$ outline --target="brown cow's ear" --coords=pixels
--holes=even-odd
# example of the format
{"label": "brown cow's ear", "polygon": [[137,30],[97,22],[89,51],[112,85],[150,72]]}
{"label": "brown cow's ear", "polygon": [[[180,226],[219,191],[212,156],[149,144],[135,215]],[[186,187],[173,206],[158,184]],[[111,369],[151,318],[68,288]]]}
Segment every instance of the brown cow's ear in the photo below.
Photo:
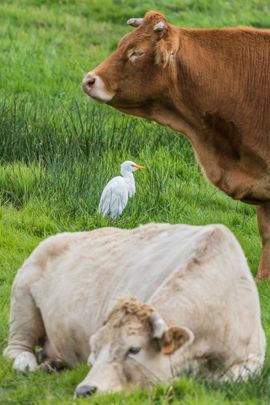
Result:
{"label": "brown cow's ear", "polygon": [[158,65],[162,65],[163,68],[165,68],[170,62],[174,58],[174,54],[171,50],[170,44],[166,44],[168,43],[164,40],[162,39],[157,42],[155,52],[155,63]]}
{"label": "brown cow's ear", "polygon": [[[172,63],[174,63],[179,46],[178,40],[172,35],[164,33],[164,36],[158,39],[156,43],[155,50],[155,63],[159,65],[162,65],[163,68],[165,68]],[[169,33],[169,29],[168,27],[168,31]]]}
{"label": "brown cow's ear", "polygon": [[187,328],[183,327],[171,327],[164,333],[160,341],[163,354],[167,355],[171,354],[184,345],[192,343],[194,339],[194,336],[191,330]]}

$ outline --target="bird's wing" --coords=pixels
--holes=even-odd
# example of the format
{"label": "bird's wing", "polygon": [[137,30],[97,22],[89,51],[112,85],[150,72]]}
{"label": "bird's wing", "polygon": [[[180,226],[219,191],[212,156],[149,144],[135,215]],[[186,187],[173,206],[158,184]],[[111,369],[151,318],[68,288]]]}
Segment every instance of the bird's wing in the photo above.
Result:
{"label": "bird's wing", "polygon": [[128,200],[128,191],[126,185],[121,176],[118,176],[109,181],[109,182],[105,187],[103,191],[101,196],[99,205],[98,210],[102,215],[108,214],[114,219],[120,216],[126,205]]}
{"label": "bird's wing", "polygon": [[128,191],[128,195],[129,197],[133,197],[135,194],[136,190],[135,183],[135,179],[134,182],[131,182],[129,178],[123,178],[124,181],[126,185]]}

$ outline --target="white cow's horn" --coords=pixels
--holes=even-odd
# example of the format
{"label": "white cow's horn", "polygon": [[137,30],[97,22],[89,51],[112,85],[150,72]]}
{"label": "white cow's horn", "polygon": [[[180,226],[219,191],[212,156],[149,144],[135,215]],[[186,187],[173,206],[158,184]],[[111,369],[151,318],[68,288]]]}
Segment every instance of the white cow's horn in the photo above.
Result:
{"label": "white cow's horn", "polygon": [[154,312],[151,316],[151,321],[153,329],[153,337],[156,338],[161,338],[163,335],[168,329],[168,327],[164,321],[159,314],[160,313]]}
{"label": "white cow's horn", "polygon": [[161,21],[162,22],[158,22],[157,25],[156,23],[153,29],[155,31],[163,31],[166,27],[165,23]]}
{"label": "white cow's horn", "polygon": [[128,20],[127,23],[129,25],[134,26],[132,27],[137,27],[141,25],[143,22],[143,18],[132,18]]}

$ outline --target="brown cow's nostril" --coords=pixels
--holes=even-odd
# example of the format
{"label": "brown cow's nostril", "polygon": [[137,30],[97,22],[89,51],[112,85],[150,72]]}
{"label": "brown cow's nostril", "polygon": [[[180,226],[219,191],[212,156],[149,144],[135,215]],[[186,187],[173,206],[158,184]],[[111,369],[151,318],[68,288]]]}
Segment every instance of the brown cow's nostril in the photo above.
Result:
{"label": "brown cow's nostril", "polygon": [[83,89],[88,95],[91,90],[94,84],[96,80],[96,77],[90,74],[87,74],[84,78],[82,83]]}
{"label": "brown cow's nostril", "polygon": [[94,84],[96,79],[95,78],[95,77],[89,75],[87,79],[87,84],[92,85]]}
{"label": "brown cow's nostril", "polygon": [[97,387],[95,386],[91,386],[83,385],[78,387],[77,387],[76,391],[76,395],[79,396],[89,396],[95,393],[97,389]]}

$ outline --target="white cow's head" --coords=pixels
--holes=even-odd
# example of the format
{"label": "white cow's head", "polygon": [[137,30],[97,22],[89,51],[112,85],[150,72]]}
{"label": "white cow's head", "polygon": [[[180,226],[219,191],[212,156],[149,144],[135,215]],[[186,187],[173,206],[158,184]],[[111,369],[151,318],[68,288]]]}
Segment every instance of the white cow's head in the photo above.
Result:
{"label": "white cow's head", "polygon": [[175,326],[169,328],[161,317],[152,306],[140,303],[135,299],[129,299],[118,303],[112,310],[104,324],[90,339],[91,353],[89,357],[89,363],[93,365],[87,376],[77,387],[76,395],[89,395],[97,391],[119,391],[125,388],[150,385],[156,382],[166,381],[173,377],[172,365],[177,356],[177,370],[181,372],[181,363],[179,366],[179,358],[185,359],[185,350],[193,340],[193,334],[188,328]]}

